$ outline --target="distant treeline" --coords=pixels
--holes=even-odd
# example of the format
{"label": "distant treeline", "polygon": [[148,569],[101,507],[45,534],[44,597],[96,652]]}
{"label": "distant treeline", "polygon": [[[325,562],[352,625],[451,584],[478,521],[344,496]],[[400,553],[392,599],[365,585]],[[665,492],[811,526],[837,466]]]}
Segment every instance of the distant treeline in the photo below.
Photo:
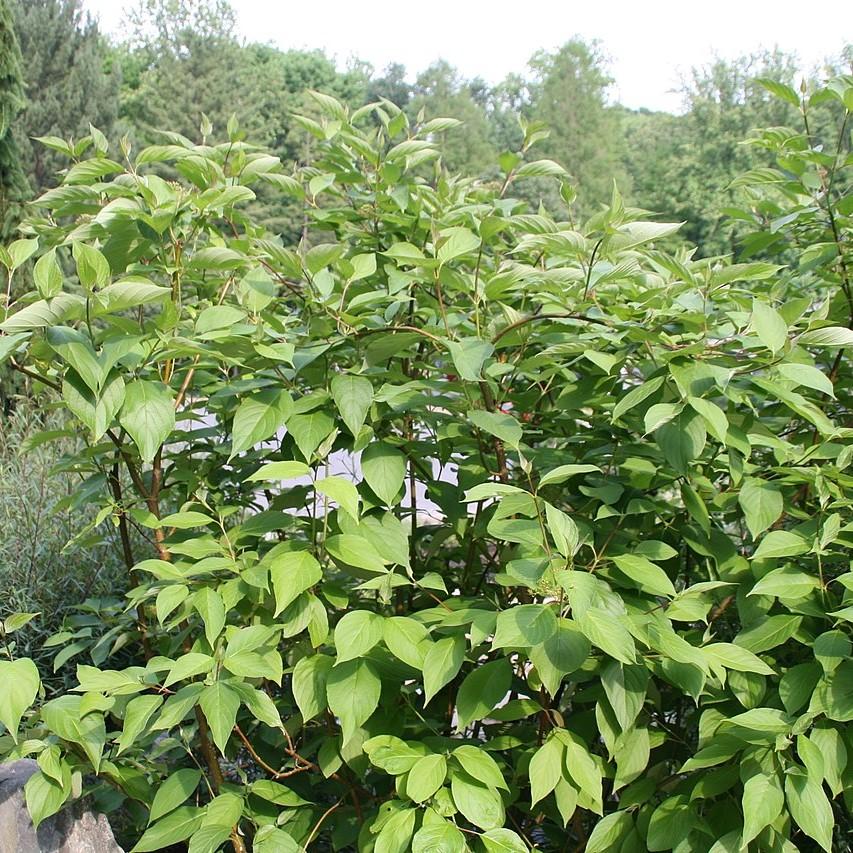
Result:
{"label": "distant treeline", "polygon": [[[237,37],[237,18],[228,0],[140,0],[120,29],[120,40],[102,34],[79,0],[0,0],[0,35],[4,17],[11,22],[21,53],[22,97],[1,113],[12,113],[10,136],[26,182],[6,180],[5,200],[26,198],[56,183],[59,160],[32,137],[85,135],[90,122],[112,138],[125,133],[135,147],[161,140],[152,128],[169,128],[192,139],[199,138],[203,114],[211,121],[213,138],[220,139],[232,114],[251,140],[296,163],[309,159],[311,139],[291,115],[312,110],[306,89],[323,90],[355,107],[385,97],[412,116],[451,116],[464,121],[464,129],[447,132],[443,147],[446,168],[487,176],[498,174],[498,157],[522,144],[519,120],[544,123],[551,133],[538,144],[539,156],[558,160],[573,175],[583,213],[609,197],[614,180],[629,203],[688,224],[683,236],[710,254],[737,251],[737,224],[724,213],[735,202],[729,183],[746,169],[763,164],[757,151],[741,142],[753,128],[801,122],[796,106],[771,97],[757,77],[798,85],[803,71],[793,56],[774,50],[694,69],[682,82],[682,114],[632,110],[611,103],[606,46],[573,39],[554,52],[539,51],[526,66],[496,85],[463,77],[450,64],[439,60],[410,83],[402,63],[379,70],[356,59],[343,69],[321,51],[281,50],[269,44],[247,43]],[[262,219],[285,235],[297,226],[286,201],[266,200]],[[810,74],[850,72],[850,50]],[[0,101],[14,82],[0,59]],[[3,183],[3,121],[0,117],[0,187]],[[813,132],[821,132],[818,114]]]}

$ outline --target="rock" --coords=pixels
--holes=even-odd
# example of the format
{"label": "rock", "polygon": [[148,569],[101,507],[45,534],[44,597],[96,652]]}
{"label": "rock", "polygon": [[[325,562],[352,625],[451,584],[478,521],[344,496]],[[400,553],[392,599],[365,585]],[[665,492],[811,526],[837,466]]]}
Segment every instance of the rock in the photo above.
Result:
{"label": "rock", "polygon": [[116,842],[105,815],[95,815],[78,802],[63,808],[59,813],[43,821],[36,832],[33,827],[24,799],[24,784],[38,769],[37,763],[29,758],[18,761],[0,765],[0,853],[124,853]]}

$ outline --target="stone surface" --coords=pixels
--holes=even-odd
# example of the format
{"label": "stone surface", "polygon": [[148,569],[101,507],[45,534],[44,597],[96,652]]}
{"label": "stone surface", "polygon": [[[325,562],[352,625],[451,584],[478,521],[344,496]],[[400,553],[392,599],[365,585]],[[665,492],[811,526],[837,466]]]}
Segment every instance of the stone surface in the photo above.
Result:
{"label": "stone surface", "polygon": [[57,814],[43,821],[37,831],[33,828],[24,799],[24,784],[38,769],[37,763],[29,759],[0,765],[0,853],[124,853],[117,844],[105,815],[95,815],[78,804],[67,805]]}

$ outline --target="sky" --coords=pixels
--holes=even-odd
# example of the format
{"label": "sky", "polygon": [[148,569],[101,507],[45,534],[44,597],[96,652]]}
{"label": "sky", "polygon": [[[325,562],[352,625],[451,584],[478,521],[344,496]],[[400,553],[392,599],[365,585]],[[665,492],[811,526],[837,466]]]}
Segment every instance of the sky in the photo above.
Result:
{"label": "sky", "polygon": [[[853,40],[853,3],[848,0],[822,0],[813,6],[797,0],[607,0],[428,0],[422,3],[399,0],[323,0],[319,2],[279,0],[232,0],[243,38],[272,43],[281,48],[321,48],[343,65],[351,57],[362,58],[380,70],[392,62],[403,62],[411,78],[438,58],[447,60],[467,78],[480,77],[493,84],[512,72],[523,71],[530,56],[539,49],[554,49],[574,36],[600,40],[615,82],[610,98],[630,107],[678,111],[681,103],[677,90],[680,78],[693,66],[706,64],[716,57],[731,58],[763,48],[777,47],[797,54],[803,67],[812,68]],[[99,16],[103,29],[120,37],[123,0],[84,0],[86,7]]]}

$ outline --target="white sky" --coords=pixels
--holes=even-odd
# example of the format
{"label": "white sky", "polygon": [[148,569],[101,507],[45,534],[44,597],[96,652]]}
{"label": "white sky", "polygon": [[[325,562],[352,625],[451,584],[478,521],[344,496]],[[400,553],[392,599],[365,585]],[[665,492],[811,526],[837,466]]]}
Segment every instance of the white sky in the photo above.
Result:
{"label": "white sky", "polygon": [[[360,57],[380,69],[395,61],[403,63],[411,77],[439,57],[447,60],[466,77],[479,76],[496,83],[510,72],[523,70],[529,57],[539,48],[553,49],[575,35],[599,39],[611,61],[610,70],[616,82],[611,96],[627,106],[677,111],[681,100],[673,91],[681,74],[718,56],[727,58],[774,46],[796,53],[805,67],[815,66],[853,40],[853,3],[848,0],[820,0],[813,4],[795,0],[585,0],[431,0],[231,0],[238,15],[241,34],[249,40],[273,43],[282,48],[321,48],[343,65],[350,56]],[[85,0],[85,5],[99,16],[103,29],[120,36],[123,0]]]}

